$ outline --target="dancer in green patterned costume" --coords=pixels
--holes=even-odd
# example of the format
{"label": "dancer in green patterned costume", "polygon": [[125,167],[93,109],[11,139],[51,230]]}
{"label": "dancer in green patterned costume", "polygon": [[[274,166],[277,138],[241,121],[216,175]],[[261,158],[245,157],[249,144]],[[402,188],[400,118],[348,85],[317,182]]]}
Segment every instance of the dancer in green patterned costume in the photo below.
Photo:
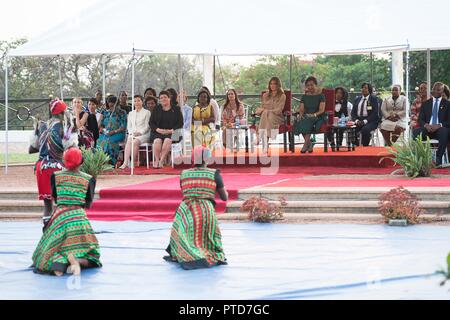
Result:
{"label": "dancer in green patterned costume", "polygon": [[82,162],[81,151],[77,148],[70,148],[64,154],[64,162],[66,170],[55,172],[51,178],[52,193],[57,205],[37,247],[32,257],[34,270],[38,273],[48,273],[60,276],[67,272],[79,276],[81,268],[101,267],[99,245],[85,212],[84,208],[88,208],[92,202],[95,188],[95,179],[89,175],[77,170]]}
{"label": "dancer in green patterned costume", "polygon": [[215,212],[215,195],[216,191],[224,202],[228,199],[228,195],[224,187],[221,175],[219,171],[214,169],[208,169],[205,162],[208,151],[204,148],[199,146],[194,149],[193,157],[198,164],[195,168],[183,171],[180,178],[180,183],[184,199],[176,211],[171,233],[170,243],[166,251],[170,254],[163,259],[180,263],[182,269],[193,269],[209,267],[226,263],[225,255],[222,247],[221,234],[217,219]]}

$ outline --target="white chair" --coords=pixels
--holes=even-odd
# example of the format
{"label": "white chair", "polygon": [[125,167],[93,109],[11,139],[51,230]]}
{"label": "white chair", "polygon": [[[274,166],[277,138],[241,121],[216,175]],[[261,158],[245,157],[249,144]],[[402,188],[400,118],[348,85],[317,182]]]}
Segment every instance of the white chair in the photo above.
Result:
{"label": "white chair", "polygon": [[371,146],[380,146],[380,143],[379,132],[380,134],[379,127],[371,132],[371,143],[370,141]]}
{"label": "white chair", "polygon": [[150,143],[143,143],[141,144],[140,144],[138,152],[138,163],[140,163],[140,154],[141,152],[145,152],[146,160],[146,164],[148,170],[149,168],[149,155],[148,157],[149,150],[152,151],[152,155],[153,153],[152,148],[152,144]]}
{"label": "white chair", "polygon": [[[379,129],[379,128],[376,129],[370,132],[371,136],[370,141],[370,146],[380,146]],[[358,135],[359,135],[359,141],[361,147],[362,145],[362,135],[361,130]]]}
{"label": "white chair", "polygon": [[184,130],[183,133],[182,146],[183,144],[183,154],[186,155],[191,155],[192,153],[192,139],[191,132],[188,130]]}
{"label": "white chair", "polygon": [[[435,163],[436,161],[436,155],[438,147],[439,141],[436,139],[430,139],[431,148],[432,152],[432,159]],[[449,163],[448,154],[447,148],[445,148],[445,151],[442,158],[442,165],[446,165]],[[422,142],[425,143],[426,141]]]}
{"label": "white chair", "polygon": [[175,163],[175,159],[178,157],[183,156],[183,143],[181,142],[177,142],[179,143],[173,143],[171,146],[170,159],[172,168],[174,168]]}

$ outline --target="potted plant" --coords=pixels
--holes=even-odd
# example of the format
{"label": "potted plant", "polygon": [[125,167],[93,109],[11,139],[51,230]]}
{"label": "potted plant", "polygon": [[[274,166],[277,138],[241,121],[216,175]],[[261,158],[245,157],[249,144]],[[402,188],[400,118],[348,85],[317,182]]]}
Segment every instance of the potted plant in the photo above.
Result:
{"label": "potted plant", "polygon": [[284,197],[278,197],[278,203],[270,201],[259,196],[254,196],[245,201],[242,205],[240,209],[244,212],[248,212],[248,217],[250,221],[257,222],[270,222],[283,219],[283,215],[282,208],[288,205]]}
{"label": "potted plant", "polygon": [[405,226],[409,224],[415,224],[419,222],[419,216],[425,211],[419,207],[419,198],[401,186],[400,186],[380,195],[379,200],[379,211],[389,225],[401,226]]}
{"label": "potted plant", "polygon": [[98,148],[91,148],[89,149],[81,148],[82,153],[83,157],[83,162],[80,167],[80,171],[84,172],[90,175],[95,178],[100,174],[104,172],[109,171],[113,169],[112,165],[109,164],[110,158],[102,149]]}
{"label": "potted plant", "polygon": [[395,164],[393,165],[399,165],[403,167],[392,172],[393,175],[402,170],[406,176],[413,178],[420,177],[429,177],[431,174],[431,169],[433,168],[432,151],[430,140],[427,136],[427,141],[423,141],[420,134],[416,139],[410,139],[406,141],[402,139],[398,141],[391,147],[386,147],[388,152],[394,157],[384,157],[380,159],[380,162],[386,159],[391,159]]}

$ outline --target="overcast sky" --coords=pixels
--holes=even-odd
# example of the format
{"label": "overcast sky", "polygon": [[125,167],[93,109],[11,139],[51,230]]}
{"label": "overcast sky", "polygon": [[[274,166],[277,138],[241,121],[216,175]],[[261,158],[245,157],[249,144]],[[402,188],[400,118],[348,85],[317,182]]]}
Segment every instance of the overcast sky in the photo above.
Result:
{"label": "overcast sky", "polygon": [[1,0],[0,9],[2,13],[0,20],[0,40],[11,40],[24,37],[29,39],[40,34],[64,21],[69,16],[79,12],[100,1],[98,0],[74,0],[70,1],[62,0]]}

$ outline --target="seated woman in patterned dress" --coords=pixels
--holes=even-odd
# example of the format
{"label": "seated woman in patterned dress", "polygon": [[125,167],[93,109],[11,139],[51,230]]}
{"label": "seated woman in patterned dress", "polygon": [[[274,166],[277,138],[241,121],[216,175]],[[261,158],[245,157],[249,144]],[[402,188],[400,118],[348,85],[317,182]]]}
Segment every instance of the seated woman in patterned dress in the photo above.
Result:
{"label": "seated woman in patterned dress", "polygon": [[64,163],[66,170],[55,172],[51,178],[52,192],[57,206],[53,213],[46,227],[32,258],[34,271],[38,273],[47,273],[61,276],[65,273],[71,273],[79,276],[81,268],[101,267],[99,245],[96,237],[84,210],[89,207],[93,200],[96,180],[89,175],[78,170],[82,162],[82,154],[78,148],[69,148],[64,154]]}
{"label": "seated woman in patterned dress", "polygon": [[124,141],[127,122],[127,114],[117,104],[117,97],[113,96],[108,96],[106,105],[107,109],[102,112],[103,117],[99,131],[101,132],[97,144],[106,153],[110,156],[111,165],[116,165],[117,160],[120,150],[120,143]]}
{"label": "seated woman in patterned dress", "polygon": [[170,243],[166,250],[170,255],[164,257],[165,260],[179,263],[183,269],[191,269],[206,268],[226,263],[225,255],[223,251],[220,230],[215,212],[215,193],[217,192],[223,201],[227,201],[228,197],[228,193],[225,189],[219,170],[211,169],[207,168],[206,162],[208,157],[210,157],[210,151],[202,146],[198,146],[194,148],[192,156],[195,167],[191,169],[185,170],[181,173],[180,180],[181,189],[183,194],[183,199],[176,212],[171,232]]}
{"label": "seated woman in patterned dress", "polygon": [[204,145],[209,148],[213,147],[215,139],[215,114],[214,108],[211,102],[211,97],[208,91],[204,90],[200,90],[197,97],[197,102],[192,111],[192,142],[193,146],[199,146]]}
{"label": "seated woman in patterned dress", "polygon": [[234,127],[236,123],[236,118],[238,118],[240,123],[245,117],[244,105],[240,101],[238,97],[237,93],[235,89],[228,89],[226,96],[226,101],[223,107],[222,116],[222,138],[224,147],[228,147],[228,149],[233,150],[235,134],[239,132],[231,130],[226,130]]}

